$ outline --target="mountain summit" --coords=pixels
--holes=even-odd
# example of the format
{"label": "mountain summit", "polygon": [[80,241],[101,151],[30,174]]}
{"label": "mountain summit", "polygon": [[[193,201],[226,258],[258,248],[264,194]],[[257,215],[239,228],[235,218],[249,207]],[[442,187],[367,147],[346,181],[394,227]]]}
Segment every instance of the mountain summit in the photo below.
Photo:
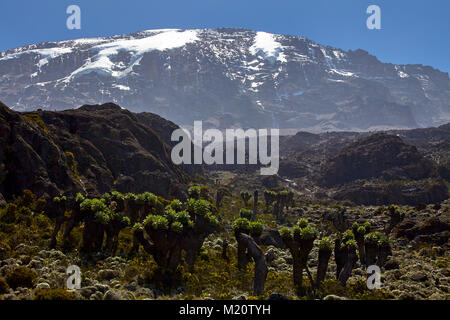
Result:
{"label": "mountain summit", "polygon": [[346,130],[362,131],[391,128],[411,128],[441,125],[450,121],[450,79],[447,73],[423,65],[398,65],[382,62],[364,50],[346,51],[318,44],[303,37],[272,34],[241,29],[211,29],[188,30],[169,29],[143,31],[132,34],[103,38],[81,39],[30,45],[0,53],[0,99],[18,111],[27,111],[35,109],[62,110],[85,104],[95,104],[111,101],[135,112],[150,111],[181,125],[192,125],[194,120],[203,120],[205,126],[222,128],[237,127],[268,127],[291,128],[315,131]]}

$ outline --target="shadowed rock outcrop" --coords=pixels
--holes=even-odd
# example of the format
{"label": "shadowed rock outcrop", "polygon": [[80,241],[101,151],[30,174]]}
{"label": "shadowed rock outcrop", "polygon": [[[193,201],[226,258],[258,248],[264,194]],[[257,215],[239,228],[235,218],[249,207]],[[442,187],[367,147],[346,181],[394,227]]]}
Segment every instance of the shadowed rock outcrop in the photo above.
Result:
{"label": "shadowed rock outcrop", "polygon": [[0,108],[0,164],[4,181],[0,191],[7,199],[27,188],[40,195],[54,196],[63,193],[83,192],[92,195],[98,195],[114,189],[123,192],[140,192],[149,191],[167,197],[184,197],[184,175],[182,170],[173,164],[170,158],[171,147],[165,142],[174,125],[157,116],[144,115],[150,121],[141,121],[137,115],[110,103],[96,106],[83,106],[79,109],[60,112],[39,111],[21,114],[13,111],[2,104]]}
{"label": "shadowed rock outcrop", "polygon": [[431,217],[424,220],[421,218],[415,219],[411,218],[407,218],[402,222],[394,229],[394,233],[396,237],[406,237],[409,241],[414,239],[420,242],[426,242],[441,245],[447,244],[450,237],[450,219],[448,215],[444,215],[440,217]]}
{"label": "shadowed rock outcrop", "polygon": [[359,140],[347,146],[335,156],[329,159],[318,180],[321,185],[330,187],[347,183],[361,179],[368,179],[375,178],[387,181],[398,180],[419,180],[432,176],[435,168],[432,162],[421,155],[415,146],[409,145],[403,142],[399,137],[382,133],[378,133]]}

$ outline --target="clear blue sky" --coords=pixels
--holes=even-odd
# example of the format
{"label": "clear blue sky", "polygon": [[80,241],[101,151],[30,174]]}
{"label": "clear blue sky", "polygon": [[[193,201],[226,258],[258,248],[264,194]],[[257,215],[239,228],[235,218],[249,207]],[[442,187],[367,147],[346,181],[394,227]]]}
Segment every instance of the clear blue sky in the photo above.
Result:
{"label": "clear blue sky", "polygon": [[[0,51],[21,46],[25,44],[118,34],[124,34],[146,29],[165,28],[199,28],[240,27],[277,33],[305,36],[319,43],[333,46],[347,50],[361,48],[366,50],[380,58],[383,62],[426,64],[450,73],[450,1],[445,0],[293,0],[113,0],[0,0]],[[366,9],[371,3],[381,6],[382,20],[382,30],[371,31],[366,28]],[[80,5],[82,12],[82,30],[67,30],[66,25],[66,8],[72,4]]]}

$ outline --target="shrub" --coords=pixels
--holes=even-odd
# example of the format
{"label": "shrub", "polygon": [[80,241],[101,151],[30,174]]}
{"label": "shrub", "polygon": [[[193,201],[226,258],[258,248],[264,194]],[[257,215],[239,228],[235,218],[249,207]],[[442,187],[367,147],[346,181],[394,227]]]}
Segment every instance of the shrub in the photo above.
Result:
{"label": "shrub", "polygon": [[352,247],[357,248],[357,244],[355,240],[351,239],[349,240],[345,243],[346,248],[347,247]]}
{"label": "shrub", "polygon": [[172,222],[171,229],[171,230],[177,233],[182,233],[183,229],[183,224],[177,221],[173,223]]}
{"label": "shrub", "polygon": [[346,230],[343,234],[342,238],[342,242],[345,243],[349,240],[354,240],[355,238],[353,233],[352,230]]}
{"label": "shrub", "polygon": [[95,217],[95,221],[101,224],[106,225],[109,223],[111,216],[110,218],[110,214],[109,210],[104,210],[106,211],[99,211],[95,212],[94,217]]}
{"label": "shrub", "polygon": [[111,200],[115,201],[119,200],[123,200],[125,198],[124,194],[120,193],[122,192],[115,191],[111,191]]}
{"label": "shrub", "polygon": [[241,208],[240,211],[240,216],[241,218],[245,218],[250,220],[252,218],[253,212],[252,210],[244,208]]}
{"label": "shrub", "polygon": [[17,267],[7,275],[6,280],[9,286],[14,289],[21,287],[32,288],[37,277],[37,273],[33,270],[26,267],[20,266],[18,267]]}
{"label": "shrub", "polygon": [[277,194],[276,192],[268,190],[264,190],[264,196],[266,208],[267,210],[269,206],[270,205],[276,200]]}
{"label": "shrub", "polygon": [[204,199],[205,200],[209,200],[209,190],[207,186],[201,186],[200,189],[200,198]]}
{"label": "shrub", "polygon": [[45,209],[46,204],[46,200],[40,198],[35,201],[33,210],[37,213],[43,213],[43,212]]}
{"label": "shrub", "polygon": [[359,226],[357,229],[356,233],[359,235],[365,235],[366,233],[366,228],[363,226]]}
{"label": "shrub", "polygon": [[104,199],[108,204],[111,200],[111,194],[109,193],[104,193],[101,198],[102,199]]}
{"label": "shrub", "polygon": [[112,211],[109,216],[109,221],[115,221],[120,223],[124,225],[122,226],[129,226],[131,223],[131,221],[129,217],[125,216],[126,215],[122,212],[118,212]]}
{"label": "shrub", "polygon": [[188,212],[186,211],[180,211],[182,212],[177,212],[175,216],[175,220],[183,224],[184,225],[192,225],[193,221],[192,223],[191,218]]}
{"label": "shrub", "polygon": [[204,217],[209,213],[211,212],[211,206],[209,202],[205,200],[201,199],[202,200],[195,200],[194,198],[190,198],[186,203],[186,211],[190,214],[195,215],[199,215]]}
{"label": "shrub", "polygon": [[149,215],[144,221],[144,226],[148,226],[155,230],[167,230],[169,226],[169,224],[167,218],[164,217],[159,215]]}
{"label": "shrub", "polygon": [[193,186],[188,189],[188,193],[190,197],[195,199],[199,199],[201,191],[200,187],[196,186]]}
{"label": "shrub", "polygon": [[107,210],[107,207],[105,203],[104,199],[85,199],[80,205],[80,206],[81,211],[88,211],[92,212],[105,211]]}
{"label": "shrub", "polygon": [[49,227],[51,225],[51,221],[49,217],[43,214],[40,214],[35,217],[35,221],[37,226],[42,229]]}
{"label": "shrub", "polygon": [[6,223],[12,223],[16,221],[16,217],[18,208],[16,204],[12,203],[8,203],[4,209],[0,212],[0,221]]}
{"label": "shrub", "polygon": [[257,222],[251,222],[250,225],[250,235],[253,237],[257,237],[261,236],[262,232],[263,232],[264,228],[263,224],[259,221],[255,221]]}
{"label": "shrub", "polygon": [[135,223],[132,228],[134,230],[132,231],[139,230],[143,230],[144,228],[142,224],[143,223],[138,223],[140,222],[136,223]]}
{"label": "shrub", "polygon": [[292,239],[292,234],[291,230],[287,227],[284,227],[280,229],[280,235],[282,238],[283,239]]}
{"label": "shrub", "polygon": [[249,201],[252,195],[251,194],[249,191],[245,190],[246,191],[242,191],[240,194],[241,197],[244,202],[245,206],[249,205],[248,204],[248,200]]}
{"label": "shrub", "polygon": [[172,201],[169,206],[170,206],[170,208],[177,212],[181,211],[182,209],[182,204],[180,200],[176,199]]}
{"label": "shrub", "polygon": [[22,196],[17,199],[16,204],[20,206],[32,206],[32,205],[35,201],[37,197],[31,190],[27,189],[26,188],[23,192]]}
{"label": "shrub", "polygon": [[81,193],[77,193],[75,199],[76,202],[79,203],[83,202],[85,199],[85,198]]}
{"label": "shrub", "polygon": [[55,197],[53,198],[53,202],[54,202],[58,203],[62,201],[66,201],[67,200],[66,196],[61,196],[63,197]]}
{"label": "shrub", "polygon": [[206,217],[211,225],[212,226],[215,228],[217,228],[219,225],[219,221],[215,215],[214,216],[211,212],[208,212],[207,216],[206,214]]}
{"label": "shrub", "polygon": [[6,280],[2,277],[0,277],[0,294],[3,294],[8,293],[9,289],[9,286]]}
{"label": "shrub", "polygon": [[364,240],[367,243],[374,244],[378,244],[379,239],[380,241],[380,236],[379,232],[372,232],[365,235]]}
{"label": "shrub", "polygon": [[319,242],[319,249],[324,250],[333,250],[334,244],[331,238],[327,237],[323,237]]}
{"label": "shrub", "polygon": [[40,290],[36,290],[33,300],[51,300],[55,301],[66,300],[76,300],[76,295],[72,292],[67,291],[62,289],[38,289]]}
{"label": "shrub", "polygon": [[297,225],[296,224],[293,228],[293,232],[294,236],[296,239],[300,239],[301,238],[300,234],[301,232],[301,228]]}
{"label": "shrub", "polygon": [[126,193],[125,196],[125,200],[132,202],[132,201],[136,201],[136,195],[132,193]]}
{"label": "shrub", "polygon": [[137,195],[137,201],[148,205],[152,207],[156,207],[158,201],[158,197],[154,194],[149,192],[145,192],[142,194]]}
{"label": "shrub", "polygon": [[248,233],[250,230],[250,222],[245,218],[238,218],[233,222],[232,227],[234,232],[239,232]]}
{"label": "shrub", "polygon": [[314,227],[306,227],[301,229],[300,234],[302,240],[312,240],[316,238],[318,232],[316,228]]}
{"label": "shrub", "polygon": [[33,113],[26,113],[28,114],[24,114],[24,118],[37,125],[43,130],[45,134],[50,134],[50,131],[46,126],[44,122],[41,117],[37,114]]}
{"label": "shrub", "polygon": [[378,241],[378,246],[381,248],[385,248],[390,246],[390,241],[389,237],[385,236],[386,235],[381,235]]}
{"label": "shrub", "polygon": [[305,218],[300,218],[298,221],[298,225],[300,228],[304,228],[308,226],[308,220]]}
{"label": "shrub", "polygon": [[164,215],[167,219],[169,223],[169,224],[174,222],[176,221],[176,217],[177,215],[176,211],[169,206],[167,206],[164,212]]}

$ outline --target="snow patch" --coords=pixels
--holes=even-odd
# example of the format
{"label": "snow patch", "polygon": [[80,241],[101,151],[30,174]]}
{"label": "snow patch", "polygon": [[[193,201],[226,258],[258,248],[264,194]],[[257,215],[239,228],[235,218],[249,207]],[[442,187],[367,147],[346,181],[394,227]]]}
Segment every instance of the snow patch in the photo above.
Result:
{"label": "snow patch", "polygon": [[8,60],[18,58],[22,55],[25,54],[32,53],[40,55],[39,65],[41,66],[48,63],[50,59],[53,59],[65,54],[72,52],[72,48],[61,48],[57,47],[59,48],[54,48],[36,49],[18,52],[16,53],[9,54],[1,58],[0,59],[1,60]]}
{"label": "snow patch", "polygon": [[179,31],[175,30],[172,30],[164,32],[140,39],[120,40],[105,44],[102,44],[92,48],[94,50],[98,49],[100,54],[104,54],[108,55],[112,54],[116,54],[120,51],[130,51],[134,52],[138,55],[141,55],[147,52],[155,50],[162,51],[181,47],[191,42],[197,41],[198,39],[196,30]]}
{"label": "snow patch", "polygon": [[409,78],[410,76],[406,73],[402,71],[398,71],[398,76],[401,78]]}
{"label": "snow patch", "polygon": [[264,59],[268,60],[272,63],[276,61],[283,62],[287,62],[286,56],[283,52],[283,48],[281,44],[275,40],[274,35],[266,32],[257,32],[254,41],[253,45],[248,49],[252,55],[261,55]]}
{"label": "snow patch", "polygon": [[114,87],[120,90],[125,91],[129,91],[131,90],[130,87],[123,85],[117,84],[113,84],[112,87]]}
{"label": "snow patch", "polygon": [[[139,39],[118,40],[92,47],[90,50],[99,52],[84,65],[72,73],[69,78],[92,72],[120,78],[130,73],[135,65],[139,64],[144,54],[155,50],[160,51],[168,50],[178,48],[195,41],[199,40],[196,30],[179,31],[175,30],[170,30]],[[131,61],[124,71],[120,66],[115,65],[109,58],[115,56],[122,51],[126,51],[132,54]]]}
{"label": "snow patch", "polygon": [[351,77],[355,75],[354,73],[346,71],[334,69],[330,69],[329,72],[337,74],[343,76],[347,77]]}
{"label": "snow patch", "polygon": [[257,99],[256,104],[263,110],[265,110],[265,108],[259,99],[258,101]]}
{"label": "snow patch", "polygon": [[345,58],[345,54],[343,52],[336,50],[334,50],[333,53],[335,57],[339,60],[341,60]]}

